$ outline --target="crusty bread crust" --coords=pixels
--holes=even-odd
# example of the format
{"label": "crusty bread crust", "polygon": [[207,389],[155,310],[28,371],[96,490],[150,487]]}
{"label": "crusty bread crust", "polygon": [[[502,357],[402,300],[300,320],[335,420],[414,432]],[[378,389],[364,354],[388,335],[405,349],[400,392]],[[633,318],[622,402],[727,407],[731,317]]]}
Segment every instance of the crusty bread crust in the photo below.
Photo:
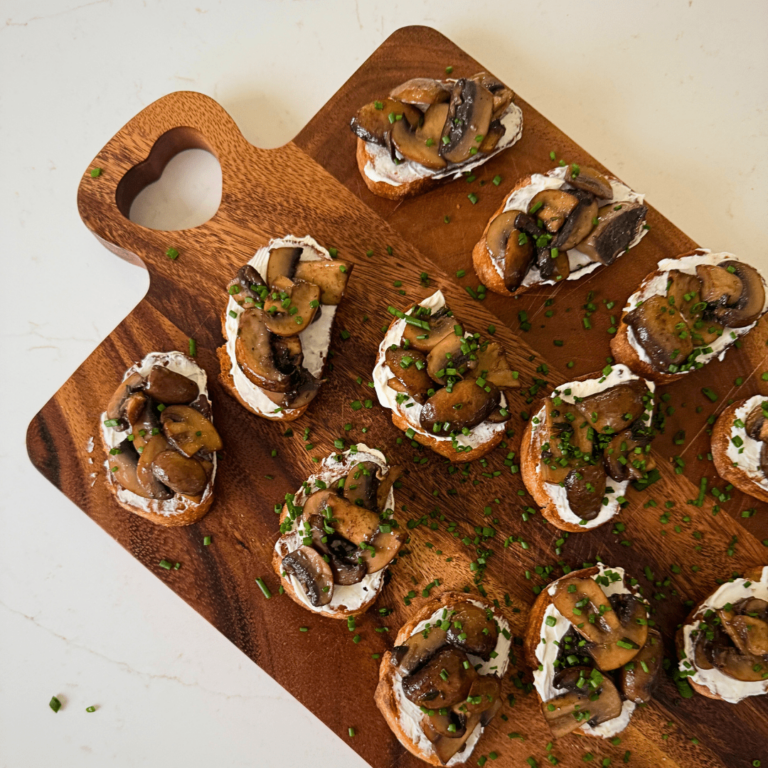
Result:
{"label": "crusty bread crust", "polygon": [[[177,527],[190,525],[197,522],[205,516],[213,503],[214,493],[213,482],[209,480],[210,493],[198,503],[189,500],[186,510],[177,514],[167,516],[137,507],[118,499],[118,484],[108,475],[106,479],[106,484],[118,505],[125,510],[142,517],[158,525],[166,527]],[[104,441],[102,435],[102,444],[105,454],[105,460],[109,458],[110,446]]]}
{"label": "crusty bread crust", "polygon": [[[322,616],[335,619],[344,619],[364,613],[373,605],[383,590],[385,580],[382,579],[378,590],[365,602],[358,608],[351,611],[345,607],[340,607],[336,610],[331,612],[316,610],[309,607],[297,594],[290,580],[283,575],[282,564],[282,557],[277,549],[273,549],[272,562],[273,569],[279,578],[286,594],[301,607]],[[288,517],[289,511],[286,503],[282,509],[279,521],[281,525]]]}
{"label": "crusty bread crust", "polygon": [[[695,617],[703,604],[711,596],[708,595],[697,603],[689,614],[685,621],[676,632],[675,639],[675,644],[679,661],[684,660],[684,627],[693,623]],[[686,679],[689,685],[698,693],[708,698],[716,700],[723,700],[719,694],[714,693],[708,688],[702,684],[694,682],[689,676]],[[763,566],[756,566],[745,571],[743,577],[748,580],[759,581],[762,576]]]}
{"label": "crusty bread crust", "polygon": [[[412,754],[421,760],[431,765],[440,767],[444,765],[434,754],[429,755],[418,749],[417,745],[411,740],[402,727],[400,720],[400,706],[394,689],[396,668],[392,663],[392,651],[386,651],[383,655],[379,671],[379,681],[375,693],[375,702],[390,728],[402,745]],[[464,594],[448,592],[437,598],[428,600],[421,608],[399,631],[393,643],[394,647],[404,644],[420,622],[425,620],[442,608],[453,607],[469,601],[469,597]],[[496,614],[496,610],[492,603],[478,596],[472,596],[471,601],[482,603]]]}
{"label": "crusty bread crust", "polygon": [[713,428],[711,442],[711,450],[714,463],[718,474],[725,480],[744,492],[764,502],[768,502],[768,492],[753,481],[744,469],[733,465],[726,452],[730,443],[731,430],[737,410],[744,405],[749,397],[729,405],[719,416]]}
{"label": "crusty bread crust", "polygon": [[359,171],[368,189],[375,195],[392,200],[399,200],[420,195],[429,191],[448,179],[437,180],[432,177],[426,177],[397,185],[372,180],[365,172],[365,167],[369,162],[373,162],[373,157],[367,149],[365,141],[357,137],[356,158]]}
{"label": "crusty bread crust", "polygon": [[[610,345],[612,355],[615,361],[625,365],[635,373],[658,384],[668,384],[685,377],[690,371],[673,374],[656,370],[651,364],[640,359],[639,354],[629,342],[628,337],[629,326],[623,321],[628,312],[623,308],[617,332],[611,340]],[[662,274],[662,270],[655,270],[647,275],[636,289],[632,293],[639,291],[654,278]],[[700,249],[693,249],[690,251],[679,255],[675,258],[680,259],[690,256],[705,253]],[[730,343],[726,348],[730,348]]]}

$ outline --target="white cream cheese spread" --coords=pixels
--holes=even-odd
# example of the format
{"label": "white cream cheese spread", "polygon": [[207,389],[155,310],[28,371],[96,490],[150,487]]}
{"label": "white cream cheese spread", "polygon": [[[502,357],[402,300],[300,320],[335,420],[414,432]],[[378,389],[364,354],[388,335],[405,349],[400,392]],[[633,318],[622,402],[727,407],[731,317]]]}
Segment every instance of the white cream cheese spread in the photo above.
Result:
{"label": "white cream cheese spread", "polygon": [[396,187],[427,177],[438,179],[449,178],[456,179],[478,167],[500,152],[516,143],[521,138],[523,127],[523,119],[522,110],[512,102],[501,117],[502,124],[505,128],[505,132],[493,152],[476,156],[476,160],[449,167],[445,170],[437,171],[397,155],[399,162],[394,162],[388,148],[371,142],[366,142],[365,147],[371,159],[365,164],[364,174],[374,182],[382,182]]}
{"label": "white cream cheese spread", "polygon": [[[404,694],[402,682],[403,676],[401,672],[395,672],[393,683],[393,689],[398,702],[400,725],[410,740],[426,755],[432,755],[434,750],[432,744],[424,733],[421,724],[423,714],[419,706],[410,701]],[[509,625],[503,617],[493,614],[499,629],[497,643],[491,659],[487,662],[478,657],[468,654],[468,658],[471,664],[476,667],[479,673],[485,675],[492,674],[500,678],[505,674],[509,663],[509,655],[511,644],[511,634]],[[463,749],[448,761],[447,765],[451,766],[463,763],[469,758],[483,731],[482,725],[478,724],[468,739]],[[443,607],[434,612],[429,618],[419,623],[409,635],[410,638],[443,620],[447,608]],[[469,599],[468,601],[484,609],[488,608],[487,604]]]}
{"label": "white cream cheese spread", "polygon": [[[161,365],[194,381],[202,395],[208,396],[206,372],[192,359],[181,352],[173,351],[164,353],[156,352],[148,354],[140,363],[129,368],[124,375],[123,380],[136,372],[146,378],[154,366]],[[117,485],[117,498],[122,502],[146,511],[166,516],[172,516],[184,513],[189,508],[190,499],[180,494],[174,495],[171,499],[163,500],[144,498],[118,485],[113,476],[108,458],[104,463],[108,482]],[[101,416],[101,430],[102,438],[107,450],[117,448],[131,433],[131,427],[121,432],[104,425],[107,418],[105,411]],[[197,504],[203,504],[212,492],[217,466],[217,459],[214,452],[212,474],[201,499]]]}
{"label": "white cream cheese spread", "polygon": [[[380,346],[376,364],[373,371],[373,380],[379,401],[382,406],[400,413],[414,431],[438,441],[451,441],[451,436],[436,436],[427,432],[421,427],[420,420],[422,406],[411,398],[398,402],[398,392],[387,385],[388,380],[394,378],[394,374],[384,360],[387,349],[393,345],[400,346],[406,324],[405,319],[399,319],[391,325]],[[459,434],[456,439],[459,446],[474,448],[485,444],[496,435],[505,431],[506,426],[503,422],[497,424],[486,421],[473,428],[469,435]],[[429,308],[434,313],[445,305],[444,295],[439,290],[421,302],[420,306]],[[502,393],[500,404],[502,408],[506,407],[506,399]],[[406,314],[412,314],[412,310]]]}
{"label": "white cream cheese spread", "polygon": [[768,403],[768,398],[761,395],[756,395],[744,402],[734,413],[734,422],[731,427],[730,438],[726,452],[726,456],[731,462],[748,475],[750,480],[768,492],[768,479],[760,466],[761,451],[763,445],[762,441],[756,440],[746,433],[745,425],[747,417],[752,410],[763,402]]}
{"label": "white cream cheese spread", "polygon": [[[677,259],[664,259],[658,262],[657,267],[658,274],[644,280],[639,289],[628,298],[623,311],[628,312],[637,307],[639,303],[657,295],[665,297],[668,287],[668,272],[678,270],[686,274],[695,275],[697,265],[717,265],[724,261],[741,261],[734,255],[726,252],[712,253],[706,249],[698,249],[696,254]],[[696,357],[697,362],[705,364],[714,358],[723,359],[727,350],[737,339],[750,331],[756,324],[756,322],[741,328],[725,328],[721,336],[703,348],[707,350]],[[627,340],[642,361],[652,365],[652,361],[638,341],[632,328],[627,327]],[[768,290],[762,312],[768,310]],[[761,274],[761,278],[765,286],[765,279]],[[689,373],[691,369],[679,373]]]}
{"label": "white cream cheese spread", "polygon": [[694,682],[703,686],[729,703],[737,703],[747,697],[765,694],[768,690],[768,678],[761,681],[738,681],[725,674],[717,668],[701,669],[694,665],[694,638],[691,634],[698,629],[701,623],[701,619],[708,610],[716,611],[728,604],[734,604],[745,598],[757,598],[768,602],[768,566],[762,568],[760,581],[752,581],[741,578],[722,584],[697,610],[693,622],[684,626],[683,631],[684,646],[682,659],[679,664],[680,672]]}
{"label": "white cream cheese spread", "polygon": [[[261,416],[272,419],[280,419],[287,415],[296,414],[296,409],[280,408],[266,395],[263,390],[248,379],[237,364],[235,349],[240,314],[245,310],[230,295],[226,310],[225,332],[226,336],[226,348],[231,364],[230,371],[236,390],[245,403]],[[320,379],[327,357],[336,306],[323,305],[320,317],[297,336],[302,343],[303,366],[315,377]],[[299,247],[303,250],[299,261],[313,261],[331,258],[329,252],[309,236],[300,238],[289,235],[284,238],[271,240],[269,246],[259,249],[249,262],[266,282],[268,261],[271,250],[283,247]]]}
{"label": "white cream cheese spread", "polygon": [[[348,474],[353,467],[362,462],[374,462],[385,473],[388,467],[384,454],[359,442],[355,447],[340,454],[333,454],[323,460],[321,472],[309,477],[307,481],[309,493],[304,486],[295,493],[294,505],[302,506],[310,493],[330,485]],[[351,611],[357,610],[376,595],[382,587],[387,568],[374,573],[368,574],[358,583],[351,585],[334,585],[331,601],[325,606],[316,607],[312,605],[299,581],[292,575],[288,576],[296,594],[307,609],[319,614],[336,612],[340,609]],[[276,551],[282,558],[301,547],[303,536],[299,528],[301,516],[294,521],[292,529],[279,538],[275,546]],[[385,508],[394,510],[394,489],[391,487]]]}
{"label": "white cream cheese spread", "polygon": [[[557,672],[555,665],[559,652],[559,643],[571,628],[571,622],[550,603],[545,611],[540,629],[540,641],[536,649],[536,657],[540,664],[540,668],[533,671],[534,685],[542,701],[546,702],[564,693],[564,689],[557,688],[554,684],[554,679]],[[580,725],[580,731],[607,739],[611,738],[626,728],[636,707],[634,702],[625,699],[622,705],[622,711],[620,716],[593,727],[586,723]],[[625,583],[625,572],[621,567],[608,568],[598,563],[599,572],[591,577],[595,580],[609,573],[609,582],[607,586],[601,581],[600,585],[607,598],[614,594],[635,594]],[[556,589],[556,585],[550,585],[548,592],[552,596]],[[555,619],[552,625],[546,621],[550,618]],[[611,574],[618,575],[618,579],[610,578]]]}
{"label": "white cream cheese spread", "polygon": [[[544,483],[545,488],[557,510],[561,520],[588,529],[604,524],[618,513],[620,508],[619,498],[624,496],[630,481],[619,482],[607,475],[606,482],[606,494],[607,504],[604,504],[597,517],[585,522],[573,512],[568,501],[566,488],[556,483]],[[560,396],[564,402],[574,404],[577,398],[582,399],[624,383],[642,378],[632,373],[625,365],[614,365],[608,375],[583,381],[576,381],[565,383],[554,390],[550,397]],[[539,425],[535,425],[531,430],[531,439],[532,453],[537,433],[545,419],[545,408],[544,407],[533,417],[539,419]],[[650,423],[654,405],[651,398],[645,412],[646,424]],[[537,473],[541,473],[541,464],[538,456],[534,455]],[[652,394],[655,390],[654,382],[644,381]]]}
{"label": "white cream cheese spread", "polygon": [[[565,180],[567,165],[550,170],[546,175],[533,174],[530,179],[530,183],[514,191],[507,199],[503,211],[517,210],[527,212],[533,197],[540,192],[547,189],[563,189],[568,190],[569,186]],[[577,280],[593,271],[603,264],[593,260],[575,247],[567,251],[570,270],[567,280]],[[608,178],[613,194],[611,200],[598,200],[600,206],[634,202],[644,203],[644,195],[635,192],[626,185],[614,178]],[[521,285],[525,287],[536,284],[553,285],[557,282],[551,279],[542,281],[539,269],[534,264],[526,274]],[[504,258],[495,258],[491,255],[492,262],[499,276],[504,277]],[[630,244],[629,248],[636,246],[647,232],[645,226],[641,226],[637,234]]]}

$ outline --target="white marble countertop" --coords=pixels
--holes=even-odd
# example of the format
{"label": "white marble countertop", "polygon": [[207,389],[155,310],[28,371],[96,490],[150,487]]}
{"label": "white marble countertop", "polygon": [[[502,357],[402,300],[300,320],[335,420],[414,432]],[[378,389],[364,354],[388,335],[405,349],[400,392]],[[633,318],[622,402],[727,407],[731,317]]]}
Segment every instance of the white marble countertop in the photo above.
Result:
{"label": "white marble countertop", "polygon": [[[348,747],[143,568],[34,471],[27,458],[23,438],[30,418],[147,291],[147,273],[107,254],[80,222],[74,200],[79,177],[95,153],[125,122],[153,100],[173,90],[195,89],[215,97],[233,116],[249,141],[264,147],[278,146],[291,138],[391,31],[409,23],[438,27],[622,177],[703,246],[735,252],[765,268],[768,183],[768,4],[741,0],[732,14],[718,0],[618,3],[599,0],[383,2],[344,0],[196,0],[189,2],[150,0],[1,0],[0,5],[0,249],[0,331],[4,435],[0,459],[0,763],[3,768],[138,766],[362,766],[362,761]],[[171,170],[171,177],[195,176],[172,203],[164,189],[147,192],[134,213],[145,223],[172,221],[182,226],[215,210],[218,195],[216,161],[193,157]],[[55,716],[47,706],[53,694],[65,704]]]}

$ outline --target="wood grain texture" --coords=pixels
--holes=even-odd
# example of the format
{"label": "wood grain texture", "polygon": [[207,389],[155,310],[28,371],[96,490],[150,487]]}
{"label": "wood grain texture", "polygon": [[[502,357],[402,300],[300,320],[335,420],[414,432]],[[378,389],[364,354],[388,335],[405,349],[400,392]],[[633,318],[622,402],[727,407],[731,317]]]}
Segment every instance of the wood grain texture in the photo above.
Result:
{"label": "wood grain texture", "polygon": [[[764,322],[729,356],[667,389],[674,411],[654,449],[663,478],[645,493],[632,493],[618,525],[567,538],[532,513],[518,474],[504,464],[509,451],[518,452],[534,379],[554,385],[601,367],[609,353],[609,311],[594,313],[591,332],[582,332],[582,308],[591,289],[596,306],[606,297],[621,303],[659,259],[692,248],[693,242],[651,208],[651,231],[629,257],[583,281],[511,300],[496,295],[475,303],[462,288],[473,281],[471,251],[492,212],[518,177],[550,167],[549,153],[602,168],[520,98],[526,126],[522,141],[487,164],[471,187],[461,179],[413,200],[395,203],[372,196],[358,174],[349,117],[364,103],[411,76],[440,75],[449,63],[460,76],[482,68],[439,33],[425,28],[403,28],[390,37],[290,144],[268,152],[249,145],[221,107],[203,95],[177,92],[152,104],[117,133],[83,174],[78,194],[78,208],[86,225],[111,251],[150,270],[147,295],[30,423],[27,446],[34,465],[98,524],[377,768],[419,766],[390,733],[373,700],[380,654],[425,599],[420,595],[437,579],[431,598],[446,590],[476,589],[470,564],[482,559],[483,586],[522,639],[535,588],[547,583],[536,566],[554,565],[551,577],[562,575],[558,562],[575,567],[598,556],[639,576],[672,658],[674,630],[688,612],[684,601],[697,601],[713,591],[716,579],[766,561],[767,507],[735,491],[716,515],[711,494],[700,507],[686,504],[697,496],[701,475],[722,489],[710,462],[695,459],[707,451],[706,420],[713,407],[699,392],[704,385],[717,389],[720,409],[729,399],[768,391],[761,379],[768,328]],[[269,238],[309,234],[356,265],[332,338],[334,371],[307,413],[291,425],[269,422],[246,412],[218,383],[219,318],[229,277]],[[357,621],[357,629],[306,612],[278,591],[269,563],[278,531],[274,505],[299,486],[339,437],[382,448],[390,461],[410,467],[398,496],[398,518],[412,523],[410,539],[376,606],[393,609],[387,617],[374,610]],[[484,461],[452,470],[446,460],[405,440],[368,386],[389,303],[403,308],[438,287],[445,291],[450,305],[467,326],[483,331],[492,323],[525,387],[513,397],[512,435]],[[162,529],[116,507],[100,475],[103,455],[86,451],[89,437],[98,437],[98,417],[124,370],[151,350],[186,349],[189,336],[197,340],[198,360],[208,373],[216,423],[226,446],[217,477],[215,505],[202,521],[185,529]],[[638,714],[617,745],[569,735],[551,749],[561,766],[582,766],[585,752],[618,765],[629,750],[632,766],[746,766],[767,754],[768,704],[765,697],[730,706],[701,698],[683,700],[666,676],[653,703]],[[126,218],[132,201],[178,151],[197,146],[215,153],[222,167],[222,203],[215,217],[199,228],[169,233],[143,228]],[[549,738],[535,695],[524,690],[531,678],[518,650],[503,690],[514,697],[487,731],[471,762],[495,750],[501,765],[523,765],[529,755],[545,765]],[[262,576],[275,595],[267,602],[254,582]],[[182,563],[179,571],[165,571],[157,565],[162,558]],[[519,310],[528,312],[531,331],[520,333]],[[547,321],[543,304],[551,294],[556,315]],[[671,456],[685,460],[685,474],[676,474]],[[175,262],[163,255],[169,246],[181,252]],[[503,175],[500,187],[478,182]],[[466,198],[471,188],[480,197],[475,207]],[[682,445],[673,440],[680,428],[687,431]],[[409,608],[402,599],[410,590],[416,593]],[[464,281],[453,277],[458,269],[468,270]],[[373,406],[352,410],[355,399]]]}

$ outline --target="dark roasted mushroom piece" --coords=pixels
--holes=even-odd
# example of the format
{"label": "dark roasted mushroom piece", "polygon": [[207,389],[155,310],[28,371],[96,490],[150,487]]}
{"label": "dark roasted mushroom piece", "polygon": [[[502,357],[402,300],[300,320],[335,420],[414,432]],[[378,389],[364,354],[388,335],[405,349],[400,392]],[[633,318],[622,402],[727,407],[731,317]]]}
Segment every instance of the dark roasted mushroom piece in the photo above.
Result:
{"label": "dark roasted mushroom piece", "polygon": [[481,72],[470,78],[477,82],[491,93],[493,97],[493,105],[492,120],[496,121],[502,116],[511,102],[514,96],[513,92],[500,81],[486,72]]}
{"label": "dark roasted mushroom piece", "polygon": [[318,552],[326,557],[332,571],[334,583],[343,586],[359,583],[365,577],[367,569],[364,563],[356,562],[359,551],[357,547],[338,536],[322,515],[318,514],[304,516],[310,526],[312,545]]}
{"label": "dark roasted mushroom piece", "polygon": [[264,323],[271,332],[279,336],[285,337],[297,335],[311,325],[319,308],[321,290],[317,285],[307,282],[294,282],[279,290],[272,290],[265,301],[262,318]]}
{"label": "dark roasted mushroom piece", "polygon": [[604,450],[604,464],[607,474],[616,481],[621,482],[631,479],[640,479],[655,467],[655,462],[647,450],[651,438],[644,426],[631,428],[616,434]]}
{"label": "dark roasted mushroom piece", "polygon": [[573,513],[583,520],[589,521],[597,518],[602,508],[606,485],[606,473],[602,463],[577,468],[570,471],[565,480],[565,486],[568,503]]}
{"label": "dark roasted mushroom piece", "polygon": [[387,146],[392,127],[401,123],[407,123],[414,128],[418,124],[422,116],[420,110],[410,105],[392,98],[388,98],[380,101],[374,101],[363,106],[352,119],[350,123],[351,130],[364,141]]}
{"label": "dark roasted mushroom piece", "polygon": [[191,403],[199,394],[199,389],[197,384],[189,378],[160,365],[155,365],[151,369],[146,381],[145,390],[147,394],[156,400],[166,405]]}
{"label": "dark roasted mushroom piece", "polygon": [[341,260],[332,260],[320,259],[300,261],[296,264],[294,275],[295,280],[303,281],[317,285],[320,290],[320,303],[324,305],[338,305],[343,297],[349,277],[355,265]]}
{"label": "dark roasted mushroom piece", "polygon": [[184,405],[172,405],[162,411],[160,418],[165,436],[171,445],[189,457],[202,450],[208,454],[222,449],[223,444],[219,435],[213,424],[194,408]]}
{"label": "dark roasted mushroom piece", "polygon": [[610,265],[620,255],[628,249],[640,230],[642,224],[647,214],[647,207],[639,202],[625,202],[602,207],[598,213],[599,222],[588,238],[579,244],[579,250],[592,259],[606,265]]}
{"label": "dark roasted mushroom piece", "polygon": [[244,310],[239,316],[238,333],[235,345],[236,360],[242,371],[250,381],[265,390],[276,392],[288,392],[291,386],[291,371],[283,371],[276,364],[271,333],[265,322],[264,313],[258,307]]}
{"label": "dark roasted mushroom piece", "polygon": [[519,287],[530,268],[535,253],[533,243],[530,237],[516,228],[515,222],[521,211],[511,210],[500,214],[493,219],[486,234],[486,245],[491,256],[495,259],[502,262],[504,266],[504,281],[506,289],[513,292]]}
{"label": "dark roasted mushroom piece", "polygon": [[469,374],[473,378],[481,377],[503,390],[519,388],[520,384],[516,375],[509,366],[503,347],[498,342],[484,342],[474,353],[476,357],[476,364]]}
{"label": "dark roasted mushroom piece", "polygon": [[576,406],[583,415],[589,425],[599,433],[611,434],[625,429],[641,417],[650,403],[652,396],[645,382],[640,379],[633,379],[625,383],[622,383],[581,399]]}
{"label": "dark roasted mushroom piece", "polygon": [[282,568],[288,574],[296,578],[313,607],[319,607],[329,604],[333,596],[333,576],[330,566],[317,551],[310,547],[303,546],[283,557]]}
{"label": "dark roasted mushroom piece", "polygon": [[439,626],[433,626],[408,638],[404,644],[393,648],[391,660],[392,664],[401,668],[404,674],[409,675],[418,669],[446,643],[446,630]]}
{"label": "dark roasted mushroom piece", "polygon": [[543,189],[534,195],[529,204],[528,214],[537,218],[543,223],[547,231],[554,234],[560,231],[567,219],[579,204],[579,198],[573,193],[558,189]]}
{"label": "dark roasted mushroom piece", "polygon": [[602,199],[611,199],[613,196],[613,191],[609,180],[600,172],[590,167],[571,164],[566,169],[565,181],[572,186],[576,188],[590,193],[596,197]]}
{"label": "dark roasted mushroom piece", "polygon": [[739,293],[735,299],[730,299],[723,305],[717,305],[712,311],[713,318],[726,327],[737,328],[743,328],[753,323],[763,314],[765,303],[765,286],[759,273],[752,266],[736,261],[724,261],[718,266],[728,273],[738,278],[741,285]]}
{"label": "dark roasted mushroom piece", "polygon": [[660,371],[669,371],[671,366],[679,367],[688,357],[693,349],[690,331],[681,313],[675,308],[670,306],[666,297],[657,295],[647,299],[638,307],[629,312],[624,318],[624,322],[631,328],[638,343],[648,356],[654,368]]}
{"label": "dark roasted mushroom piece", "polygon": [[293,279],[296,267],[298,264],[304,248],[296,247],[285,246],[285,247],[274,248],[270,250],[267,265],[267,283],[270,289],[281,284],[280,278]]}
{"label": "dark roasted mushroom piece", "polygon": [[488,661],[497,644],[498,636],[498,629],[490,611],[468,602],[463,604],[450,616],[450,626],[447,632],[446,640],[450,645],[463,651]]}
{"label": "dark roasted mushroom piece", "polygon": [[387,382],[389,387],[396,391],[405,393],[418,403],[424,404],[428,397],[427,391],[433,386],[427,371],[427,359],[423,353],[415,349],[396,348],[387,350],[385,354],[385,361],[395,377]]}
{"label": "dark roasted mushroom piece", "polygon": [[118,421],[117,425],[113,427],[116,431],[124,431],[129,425],[126,419],[123,418],[123,411],[127,398],[144,386],[144,379],[138,372],[134,372],[120,383],[109,402],[106,411],[107,420]]}
{"label": "dark roasted mushroom piece", "polygon": [[452,92],[443,135],[448,141],[438,141],[440,155],[446,161],[453,164],[460,163],[470,158],[479,147],[477,136],[486,136],[494,111],[494,99],[489,90],[473,79],[460,79],[454,84]]}
{"label": "dark roasted mushroom piece", "polygon": [[170,498],[171,494],[158,482],[143,484],[139,482],[137,475],[139,456],[130,441],[125,440],[117,448],[117,453],[108,455],[108,466],[113,478],[122,488],[143,498],[164,499]]}
{"label": "dark roasted mushroom piece", "polygon": [[152,463],[152,472],[159,481],[176,493],[194,497],[201,495],[207,485],[208,479],[205,470],[200,462],[174,450],[166,450],[156,455]]}
{"label": "dark roasted mushroom piece", "polygon": [[235,277],[230,282],[227,287],[229,295],[240,305],[251,306],[262,301],[261,293],[267,290],[259,291],[260,289],[266,289],[266,284],[257,270],[251,264],[247,264],[239,269]]}
{"label": "dark roasted mushroom piece", "polygon": [[471,429],[486,420],[499,404],[501,396],[499,389],[492,384],[486,383],[484,387],[479,387],[476,379],[466,379],[453,385],[451,392],[446,388],[440,389],[423,407],[420,416],[420,423],[423,429],[431,434],[445,436],[454,431],[459,431],[465,428]]}
{"label": "dark roasted mushroom piece", "polygon": [[561,251],[566,251],[578,246],[592,231],[595,227],[595,221],[598,211],[598,206],[594,196],[591,193],[578,189],[571,192],[578,200],[578,204],[568,216],[550,246],[557,248]]}
{"label": "dark roasted mushroom piece", "polygon": [[626,698],[636,703],[648,703],[652,698],[658,679],[663,660],[663,643],[660,633],[654,629],[650,629],[645,643],[635,657],[621,668],[619,680],[621,690]]}
{"label": "dark roasted mushroom piece", "polygon": [[423,122],[415,127],[410,126],[406,120],[397,122],[393,125],[391,133],[392,143],[400,154],[405,158],[433,170],[439,170],[445,167],[446,161],[440,156],[439,151],[443,130],[448,112],[448,105],[444,103],[437,103],[429,107],[423,118]]}
{"label": "dark roasted mushroom piece", "polygon": [[436,103],[446,102],[450,99],[451,91],[450,86],[446,87],[441,81],[429,78],[413,78],[403,83],[390,91],[389,98],[418,107],[427,107]]}
{"label": "dark roasted mushroom piece", "polygon": [[446,306],[431,315],[424,315],[420,313],[412,316],[426,324],[428,328],[406,323],[403,334],[403,341],[408,343],[409,347],[424,353],[428,353],[448,335],[454,333],[454,328],[457,323]]}
{"label": "dark roasted mushroom piece", "polygon": [[[473,342],[469,339],[465,339],[463,332],[459,335],[455,332],[445,336],[432,350],[427,356],[427,371],[429,378],[441,385],[445,385],[448,378],[462,377],[476,367],[477,362],[473,353]],[[460,332],[462,327],[456,326]]]}
{"label": "dark roasted mushroom piece", "polygon": [[467,663],[466,654],[455,648],[448,647],[438,650],[419,670],[402,679],[403,692],[407,699],[418,706],[423,706],[432,709],[447,708],[465,700],[476,675],[474,667]]}
{"label": "dark roasted mushroom piece", "polygon": [[165,487],[154,473],[153,468],[154,459],[169,448],[168,442],[163,434],[157,434],[150,437],[144,446],[137,463],[136,472],[137,481],[151,498],[164,499],[172,498],[173,494]]}
{"label": "dark roasted mushroom piece", "polygon": [[768,399],[753,407],[747,416],[745,423],[745,432],[753,439],[764,442],[768,441]]}
{"label": "dark roasted mushroom piece", "polygon": [[360,462],[354,466],[344,478],[343,489],[343,495],[349,502],[373,511],[377,511],[377,492],[379,483],[378,474],[378,465],[374,462]]}
{"label": "dark roasted mushroom piece", "polygon": [[545,400],[545,413],[542,437],[542,455],[541,468],[542,478],[545,482],[554,483],[564,482],[572,469],[587,466],[591,461],[593,444],[587,422],[574,405],[564,402],[556,403],[552,397]]}

